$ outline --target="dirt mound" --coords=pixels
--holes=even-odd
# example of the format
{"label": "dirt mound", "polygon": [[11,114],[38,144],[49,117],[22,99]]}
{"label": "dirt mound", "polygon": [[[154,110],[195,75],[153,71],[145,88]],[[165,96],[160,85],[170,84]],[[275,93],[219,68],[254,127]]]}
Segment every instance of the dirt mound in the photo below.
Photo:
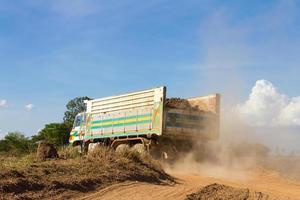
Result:
{"label": "dirt mound", "polygon": [[265,200],[269,199],[269,196],[264,194],[260,192],[252,192],[248,189],[240,189],[224,185],[221,185],[216,183],[206,186],[199,191],[195,193],[191,194],[187,196],[186,200]]}
{"label": "dirt mound", "polygon": [[170,108],[181,108],[179,109],[193,108],[187,100],[178,98],[169,98],[167,99],[166,100],[165,105]]}
{"label": "dirt mound", "polygon": [[[14,169],[13,171],[10,163],[0,163],[0,199],[71,199],[78,194],[94,190],[97,188],[105,187],[111,184],[127,181],[137,181],[153,183],[157,184],[174,181],[172,177],[166,174],[158,162],[148,157],[140,157],[139,154],[135,154],[130,152],[126,155],[121,156],[115,153],[112,149],[104,147],[97,147],[92,153],[86,156],[79,156],[75,158],[66,159],[66,158],[47,160],[42,162],[39,160],[23,160],[20,158],[10,159],[14,164]],[[2,160],[6,162],[7,158]]]}
{"label": "dirt mound", "polygon": [[55,149],[54,145],[47,143],[40,143],[37,150],[37,158],[41,160],[44,160],[48,158],[58,158],[58,154],[56,148]]}

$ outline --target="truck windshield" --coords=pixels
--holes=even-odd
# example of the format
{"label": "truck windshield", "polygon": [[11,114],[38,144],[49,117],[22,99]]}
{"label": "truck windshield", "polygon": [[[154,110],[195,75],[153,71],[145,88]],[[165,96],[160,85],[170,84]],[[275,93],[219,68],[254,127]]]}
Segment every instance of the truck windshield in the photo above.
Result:
{"label": "truck windshield", "polygon": [[73,128],[80,126],[83,121],[84,117],[83,115],[77,115],[74,122]]}

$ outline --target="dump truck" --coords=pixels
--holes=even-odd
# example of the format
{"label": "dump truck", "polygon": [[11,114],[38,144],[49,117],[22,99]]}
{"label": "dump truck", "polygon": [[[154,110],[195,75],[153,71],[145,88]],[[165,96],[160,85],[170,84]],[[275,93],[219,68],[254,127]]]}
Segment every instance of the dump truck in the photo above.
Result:
{"label": "dump truck", "polygon": [[140,152],[149,152],[156,156],[161,156],[166,159],[174,158],[175,153],[189,151],[197,141],[204,141],[217,140],[219,136],[220,110],[220,94],[215,94],[207,96],[183,99],[179,98],[167,98],[166,91],[166,86],[114,96],[85,101],[86,107],[86,112],[80,113],[76,116],[73,128],[70,134],[69,142],[75,146],[77,145],[86,147],[92,144],[100,144],[110,146],[118,151],[125,148],[133,148]]}

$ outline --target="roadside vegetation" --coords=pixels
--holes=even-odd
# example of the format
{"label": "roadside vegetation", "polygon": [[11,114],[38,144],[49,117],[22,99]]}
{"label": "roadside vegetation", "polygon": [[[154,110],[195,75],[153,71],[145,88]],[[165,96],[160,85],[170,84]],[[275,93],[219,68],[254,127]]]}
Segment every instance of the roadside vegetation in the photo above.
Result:
{"label": "roadside vegetation", "polygon": [[[169,183],[174,181],[171,177],[164,172],[158,161],[153,160],[149,155],[142,155],[135,151],[128,150],[118,153],[108,147],[98,146],[91,152],[87,155],[80,154],[78,150],[73,147],[68,145],[68,140],[75,116],[79,113],[84,111],[85,107],[83,101],[89,97],[78,97],[67,103],[67,110],[64,115],[63,122],[46,124],[44,128],[31,137],[27,137],[23,134],[19,132],[10,132],[4,138],[0,140],[0,199],[68,199],[73,198],[85,192],[108,186],[108,185],[125,181],[138,181],[149,182],[158,184],[165,183]],[[58,158],[42,160],[37,157],[37,147],[41,142],[54,145],[58,151]]]}
{"label": "roadside vegetation", "polygon": [[11,157],[0,157],[1,166],[0,167],[0,199],[61,199],[72,198],[86,192],[108,186],[108,185],[125,181],[135,181],[148,182],[158,184],[174,182],[172,178],[166,174],[158,162],[146,155],[141,155],[136,152],[129,151],[125,151],[120,155],[108,147],[99,146],[94,151],[89,154],[81,157],[74,148],[70,147],[60,151],[59,150],[60,158],[49,160],[42,162],[36,159],[32,153],[21,158]]}
{"label": "roadside vegetation", "polygon": [[30,153],[35,152],[37,147],[38,143],[42,141],[53,144],[56,148],[60,148],[65,147],[68,145],[69,134],[72,128],[75,116],[79,113],[85,110],[84,100],[91,99],[88,97],[78,97],[73,99],[67,103],[66,107],[67,109],[64,114],[63,122],[52,123],[46,124],[44,128],[37,133],[37,134],[30,137],[26,137],[23,133],[17,131],[15,132],[9,132],[4,138],[0,140],[0,155],[23,156]]}

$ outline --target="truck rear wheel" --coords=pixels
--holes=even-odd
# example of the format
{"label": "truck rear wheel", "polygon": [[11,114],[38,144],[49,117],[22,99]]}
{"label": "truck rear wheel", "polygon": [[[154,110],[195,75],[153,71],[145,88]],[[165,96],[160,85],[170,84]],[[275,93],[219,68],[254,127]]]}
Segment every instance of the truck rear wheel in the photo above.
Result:
{"label": "truck rear wheel", "polygon": [[136,144],[130,149],[133,151],[138,153],[143,156],[147,154],[147,152],[144,144],[142,144],[138,143],[140,144]]}
{"label": "truck rear wheel", "polygon": [[128,151],[129,151],[129,145],[127,144],[121,144],[117,146],[116,149],[116,153],[121,155]]}

